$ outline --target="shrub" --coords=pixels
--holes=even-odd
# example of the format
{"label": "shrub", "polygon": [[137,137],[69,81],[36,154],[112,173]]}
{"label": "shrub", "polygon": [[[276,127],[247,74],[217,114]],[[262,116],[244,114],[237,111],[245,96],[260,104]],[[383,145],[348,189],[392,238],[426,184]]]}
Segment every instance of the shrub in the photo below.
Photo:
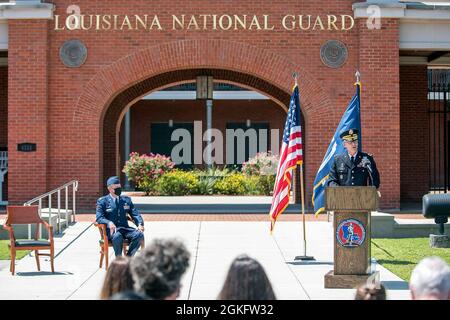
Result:
{"label": "shrub", "polygon": [[127,176],[129,180],[134,182],[137,187],[144,191],[148,195],[154,192],[157,179],[173,168],[175,164],[170,158],[160,154],[140,155],[136,152],[130,153],[130,159],[125,164],[123,171]]}
{"label": "shrub", "polygon": [[270,152],[262,152],[258,153],[252,158],[243,164],[242,168],[242,172],[247,175],[275,175],[277,170],[278,162],[278,156],[274,155]]}
{"label": "shrub", "polygon": [[233,173],[233,171],[227,167],[219,168],[214,166],[203,170],[196,170],[195,172],[198,177],[199,183],[198,190],[198,194],[205,195],[210,195],[216,193],[215,186],[216,183],[221,180],[225,177]]}
{"label": "shrub", "polygon": [[275,175],[262,175],[258,177],[258,186],[259,194],[268,195],[272,195],[275,181]]}
{"label": "shrub", "polygon": [[198,176],[192,172],[175,169],[172,171],[165,174],[157,180],[155,188],[158,194],[162,195],[173,196],[178,196],[194,194],[198,193],[198,187],[199,183]]}
{"label": "shrub", "polygon": [[245,183],[246,193],[244,194],[251,195],[262,195],[261,190],[259,178],[258,176],[244,176],[245,178]]}
{"label": "shrub", "polygon": [[198,179],[198,194],[203,195],[210,195],[214,194],[214,186],[216,182],[217,179],[214,177],[203,175],[197,175]]}
{"label": "shrub", "polygon": [[248,161],[243,164],[242,168],[242,172],[249,177],[254,176],[258,176],[258,183],[257,181],[258,189],[258,194],[268,195],[272,194],[275,181],[275,177],[279,159],[278,160],[278,156],[272,155],[271,152],[262,152],[257,154],[252,158]]}
{"label": "shrub", "polygon": [[246,194],[247,190],[246,185],[246,178],[243,174],[239,173],[234,173],[216,182],[214,188],[216,192],[220,194],[231,195],[241,195]]}

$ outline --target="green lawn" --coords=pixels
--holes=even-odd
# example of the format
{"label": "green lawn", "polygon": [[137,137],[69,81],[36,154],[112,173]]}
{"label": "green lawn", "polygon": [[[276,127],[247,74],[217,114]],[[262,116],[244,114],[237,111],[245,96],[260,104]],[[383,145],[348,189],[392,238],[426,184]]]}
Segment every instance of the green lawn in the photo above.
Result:
{"label": "green lawn", "polygon": [[[10,258],[9,250],[8,245],[10,241],[8,240],[0,240],[0,260],[9,260]],[[22,250],[24,251],[16,251],[16,259],[20,259],[22,258],[30,252],[26,250]]]}
{"label": "green lawn", "polygon": [[430,256],[438,256],[440,257],[450,264],[450,248],[430,248],[429,243],[429,238],[405,238],[403,239],[372,239],[372,257],[376,259],[383,266],[404,280],[409,281],[412,271],[419,261],[425,257]]}

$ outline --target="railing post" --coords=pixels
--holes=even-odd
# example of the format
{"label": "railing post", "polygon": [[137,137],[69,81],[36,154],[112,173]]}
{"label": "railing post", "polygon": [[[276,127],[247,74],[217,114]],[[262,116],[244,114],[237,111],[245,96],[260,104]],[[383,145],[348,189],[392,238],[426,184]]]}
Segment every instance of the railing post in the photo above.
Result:
{"label": "railing post", "polygon": [[72,183],[73,191],[73,220],[75,223],[76,206],[76,193],[78,185],[78,182],[76,181],[74,181],[73,185]]}
{"label": "railing post", "polygon": [[68,188],[66,185],[65,190],[65,208],[67,214],[68,212]]}
{"label": "railing post", "polygon": [[[42,207],[42,199],[39,199],[38,210],[39,217],[42,217],[42,211],[41,213]],[[40,230],[39,231],[42,238],[42,224],[39,224],[39,226]]]}
{"label": "railing post", "polygon": [[[35,198],[25,203],[24,202],[24,206],[29,206],[37,202],[39,203],[39,216],[42,217],[42,210],[43,200],[48,197],[48,205],[49,215],[48,213],[49,224],[52,225],[52,217],[53,213],[52,206],[52,198],[53,194],[57,193],[57,221],[56,225],[58,233],[62,234],[61,221],[61,191],[64,187],[65,191],[65,207],[66,227],[70,226],[69,225],[69,188],[72,184],[73,191],[72,216],[73,222],[75,222],[76,206],[76,194],[78,187],[78,180],[73,180],[56,189]],[[31,239],[31,224],[28,224],[28,238]],[[39,229],[40,234],[42,235],[42,226],[40,224]]]}
{"label": "railing post", "polygon": [[[49,198],[48,204],[49,208],[49,224],[52,225],[52,194],[51,194],[48,196]],[[58,218],[57,216],[57,230],[58,234],[60,232],[59,229],[59,225],[60,227],[59,223]]]}

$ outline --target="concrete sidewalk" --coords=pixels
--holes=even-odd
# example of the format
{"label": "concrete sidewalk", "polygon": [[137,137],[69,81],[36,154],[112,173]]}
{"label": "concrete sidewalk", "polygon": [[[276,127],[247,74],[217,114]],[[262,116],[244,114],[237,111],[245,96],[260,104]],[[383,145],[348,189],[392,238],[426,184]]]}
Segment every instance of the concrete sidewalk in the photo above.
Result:
{"label": "concrete sidewalk", "polygon": [[[156,238],[177,237],[184,241],[192,256],[189,269],[183,279],[183,285],[180,298],[192,300],[203,299],[215,299],[220,290],[231,262],[238,254],[245,253],[259,260],[264,267],[271,281],[278,299],[353,299],[354,290],[346,289],[323,289],[324,275],[333,268],[332,257],[332,224],[327,222],[307,222],[308,253],[317,259],[312,262],[302,262],[294,261],[294,257],[303,253],[301,227],[301,222],[278,222],[272,237],[269,233],[269,222],[249,222],[237,221],[233,222],[193,221],[175,222],[167,221],[147,222],[145,234],[147,243]],[[67,229],[62,236],[56,238],[55,274],[51,274],[49,263],[41,258],[42,272],[37,272],[34,257],[30,255],[17,262],[16,269],[17,275],[12,277],[6,265],[0,272],[0,299],[97,299],[99,294],[105,273],[104,269],[98,269],[99,256],[98,245],[99,234],[97,228],[86,222],[78,222]],[[381,274],[381,280],[388,290],[388,299],[409,299],[408,284],[379,265],[375,266]]]}

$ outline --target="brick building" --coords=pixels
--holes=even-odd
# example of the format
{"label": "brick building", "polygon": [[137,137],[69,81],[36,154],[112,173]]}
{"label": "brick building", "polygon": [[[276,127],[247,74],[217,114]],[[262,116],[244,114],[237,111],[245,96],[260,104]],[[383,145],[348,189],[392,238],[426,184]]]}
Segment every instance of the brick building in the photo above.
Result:
{"label": "brick building", "polygon": [[[355,70],[361,71],[363,150],[374,154],[381,174],[381,206],[385,209],[399,209],[403,202],[417,201],[431,189],[447,190],[448,180],[447,72],[450,61],[450,6],[389,0],[367,1],[338,0],[316,1],[250,1],[150,1],[138,0],[116,1],[17,0],[0,2],[0,151],[7,152],[7,174],[3,175],[3,198],[12,204],[21,203],[73,179],[80,180],[79,203],[84,209],[92,209],[97,197],[103,193],[105,177],[119,173],[127,151],[151,152],[154,145],[163,144],[157,124],[180,123],[188,126],[195,121],[202,121],[204,131],[208,116],[205,101],[193,99],[191,87],[199,76],[212,76],[217,88],[211,109],[212,127],[223,130],[229,126],[256,124],[268,129],[282,129],[293,81],[291,72],[298,71],[305,137],[305,172],[307,199],[311,199],[313,180],[341,116],[354,92]],[[30,143],[37,148],[31,152],[19,151],[19,144]]]}

